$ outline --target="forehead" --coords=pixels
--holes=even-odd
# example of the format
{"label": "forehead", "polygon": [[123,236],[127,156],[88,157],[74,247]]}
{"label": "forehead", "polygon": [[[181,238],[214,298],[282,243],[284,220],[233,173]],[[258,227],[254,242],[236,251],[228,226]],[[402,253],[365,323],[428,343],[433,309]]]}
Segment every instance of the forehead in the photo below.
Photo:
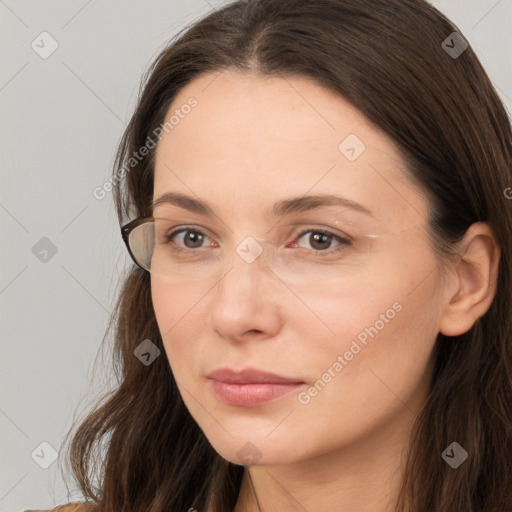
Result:
{"label": "forehead", "polygon": [[[173,127],[172,134],[160,147],[171,145],[177,150],[181,142],[181,150],[193,149],[203,153],[202,148],[207,146],[211,153],[212,145],[216,148],[212,158],[219,155],[242,156],[246,149],[260,149],[251,158],[260,161],[270,152],[282,154],[291,151],[305,155],[312,153],[312,149],[321,147],[330,152],[338,150],[338,145],[343,136],[354,133],[374,147],[388,152],[393,150],[391,141],[371,124],[362,114],[339,95],[321,86],[310,78],[297,76],[289,77],[264,76],[253,73],[243,73],[231,70],[200,75],[180,91],[168,109],[166,119],[170,118],[186,105],[192,96],[198,104]],[[305,141],[310,143],[305,147],[300,144]]]}
{"label": "forehead", "polygon": [[[181,90],[168,109],[166,120],[174,116],[171,130],[163,134],[156,151],[154,197],[168,191],[178,191],[203,198],[218,197],[232,205],[260,203],[268,196],[268,205],[284,197],[295,197],[311,191],[318,193],[344,192],[345,196],[362,203],[377,203],[377,208],[386,212],[385,216],[402,215],[411,208],[410,201],[418,201],[406,178],[404,161],[395,143],[341,96],[306,77],[271,77],[226,70],[201,75]],[[192,98],[196,103],[193,109],[183,108]]]}

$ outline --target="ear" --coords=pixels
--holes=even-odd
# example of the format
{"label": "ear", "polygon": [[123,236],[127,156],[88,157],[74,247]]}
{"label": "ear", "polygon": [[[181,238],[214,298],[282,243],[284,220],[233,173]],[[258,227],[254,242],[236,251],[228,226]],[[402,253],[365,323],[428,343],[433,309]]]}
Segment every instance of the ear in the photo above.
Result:
{"label": "ear", "polygon": [[451,291],[440,317],[439,331],[446,336],[453,336],[460,335],[470,330],[477,320],[487,312],[495,296],[497,285],[499,262],[501,252],[490,226],[485,223],[479,222],[471,225],[460,243],[461,249],[461,259],[456,263],[450,287]]}

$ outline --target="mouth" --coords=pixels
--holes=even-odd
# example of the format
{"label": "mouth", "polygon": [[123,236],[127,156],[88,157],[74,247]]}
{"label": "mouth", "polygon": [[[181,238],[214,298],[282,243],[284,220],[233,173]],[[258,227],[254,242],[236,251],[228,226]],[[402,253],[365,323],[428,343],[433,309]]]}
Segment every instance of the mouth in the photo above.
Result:
{"label": "mouth", "polygon": [[290,378],[267,372],[255,369],[247,369],[240,371],[225,368],[214,371],[208,375],[213,393],[219,401],[229,405],[247,407],[253,407],[264,404],[286,395],[298,389],[306,383],[299,379]]}

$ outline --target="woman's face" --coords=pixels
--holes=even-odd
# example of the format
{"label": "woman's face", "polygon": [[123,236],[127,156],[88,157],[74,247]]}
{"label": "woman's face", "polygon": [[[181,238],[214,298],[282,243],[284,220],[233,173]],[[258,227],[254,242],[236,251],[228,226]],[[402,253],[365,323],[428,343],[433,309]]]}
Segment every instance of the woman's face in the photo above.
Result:
{"label": "woman's face", "polygon": [[[340,97],[307,79],[264,77],[228,71],[203,75],[182,89],[165,117],[169,123],[158,145],[155,163],[154,200],[169,192],[190,196],[191,201],[159,203],[153,216],[166,219],[160,226],[163,236],[186,226],[195,230],[176,234],[158,254],[165,260],[151,275],[152,299],[166,353],[184,403],[213,446],[225,458],[237,464],[289,464],[370,440],[406,432],[428,393],[433,360],[432,353],[439,327],[443,288],[437,260],[426,234],[427,199],[407,181],[404,161],[393,142]],[[264,377],[261,384],[223,384],[207,376],[220,368],[233,370],[256,369],[286,377],[297,384],[272,384]],[[326,204],[305,198],[325,195],[342,197],[361,206],[333,202]],[[207,204],[210,214],[189,209],[194,200]],[[283,208],[283,201],[298,200]]]}

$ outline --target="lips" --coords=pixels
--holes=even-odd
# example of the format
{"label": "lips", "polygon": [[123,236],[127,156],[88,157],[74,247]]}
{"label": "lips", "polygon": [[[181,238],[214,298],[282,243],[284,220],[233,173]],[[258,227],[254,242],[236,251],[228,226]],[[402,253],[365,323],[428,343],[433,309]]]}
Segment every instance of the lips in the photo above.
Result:
{"label": "lips", "polygon": [[305,382],[300,379],[289,378],[272,373],[256,369],[251,368],[238,371],[227,368],[222,368],[211,372],[208,376],[208,378],[229,384],[254,384],[258,383],[281,384],[300,384]]}
{"label": "lips", "polygon": [[305,383],[299,379],[289,378],[257,369],[247,369],[240,371],[223,368],[210,373],[208,376],[212,392],[218,400],[230,406],[245,407],[254,407],[259,406],[283,396],[287,395],[300,388]]}

